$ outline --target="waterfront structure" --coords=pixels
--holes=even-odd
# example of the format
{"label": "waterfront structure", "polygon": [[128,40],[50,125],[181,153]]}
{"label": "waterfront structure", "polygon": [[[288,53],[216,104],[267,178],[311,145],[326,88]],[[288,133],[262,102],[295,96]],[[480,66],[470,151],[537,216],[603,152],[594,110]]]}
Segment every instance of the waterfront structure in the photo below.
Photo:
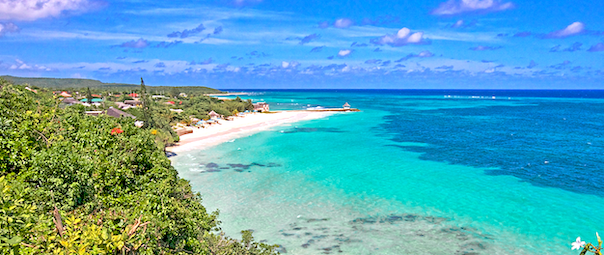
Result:
{"label": "waterfront structure", "polygon": [[270,111],[269,106],[267,103],[263,102],[259,102],[252,105],[254,105],[254,110],[257,111],[262,112],[266,112]]}
{"label": "waterfront structure", "polygon": [[218,119],[222,116],[216,113],[216,112],[212,110],[210,113],[207,114],[210,116],[210,119]]}

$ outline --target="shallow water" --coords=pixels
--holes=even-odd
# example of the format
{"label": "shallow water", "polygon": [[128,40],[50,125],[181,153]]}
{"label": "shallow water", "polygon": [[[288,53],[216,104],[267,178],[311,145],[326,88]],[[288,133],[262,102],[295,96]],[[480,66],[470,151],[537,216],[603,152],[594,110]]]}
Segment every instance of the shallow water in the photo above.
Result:
{"label": "shallow water", "polygon": [[[540,93],[499,92],[493,100],[493,92],[448,92],[362,91],[263,91],[246,97],[269,102],[272,109],[299,109],[318,106],[339,107],[346,101],[363,112],[335,114],[326,118],[282,126],[210,148],[180,154],[172,159],[181,176],[191,181],[194,190],[202,192],[206,208],[220,210],[223,231],[236,238],[242,229],[253,229],[255,239],[282,245],[288,253],[299,254],[333,253],[364,254],[579,254],[570,250],[570,243],[578,236],[593,242],[594,232],[604,228],[600,206],[604,201],[601,187],[604,175],[602,134],[604,101],[587,92],[568,93],[566,98],[558,93]],[[593,99],[572,98],[577,95],[588,95]]]}

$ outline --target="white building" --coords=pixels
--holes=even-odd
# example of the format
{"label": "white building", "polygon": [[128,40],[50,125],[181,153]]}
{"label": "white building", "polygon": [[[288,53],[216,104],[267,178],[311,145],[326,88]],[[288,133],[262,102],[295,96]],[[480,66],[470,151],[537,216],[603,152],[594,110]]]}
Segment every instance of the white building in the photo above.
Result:
{"label": "white building", "polygon": [[270,111],[269,106],[267,103],[263,102],[259,102],[252,105],[254,105],[254,110],[257,111],[262,112],[266,112]]}

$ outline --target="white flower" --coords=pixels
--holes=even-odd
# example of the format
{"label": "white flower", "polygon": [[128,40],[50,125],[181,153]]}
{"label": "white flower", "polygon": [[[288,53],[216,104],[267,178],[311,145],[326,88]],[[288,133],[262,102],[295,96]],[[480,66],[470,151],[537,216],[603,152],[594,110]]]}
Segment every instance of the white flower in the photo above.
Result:
{"label": "white flower", "polygon": [[572,247],[571,250],[579,249],[585,245],[585,242],[583,241],[581,241],[580,237],[577,237],[576,241],[572,243]]}

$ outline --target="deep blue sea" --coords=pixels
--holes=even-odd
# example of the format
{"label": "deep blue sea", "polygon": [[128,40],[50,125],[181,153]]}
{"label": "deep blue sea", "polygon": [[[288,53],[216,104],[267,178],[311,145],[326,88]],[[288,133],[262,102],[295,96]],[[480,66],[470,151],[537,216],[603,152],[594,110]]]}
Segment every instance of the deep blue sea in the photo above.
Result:
{"label": "deep blue sea", "polygon": [[272,110],[291,110],[312,107],[340,107],[346,102],[362,112],[338,113],[325,118],[281,126],[209,148],[182,153],[172,159],[182,178],[190,180],[194,190],[201,192],[206,207],[211,210],[220,209],[223,230],[230,236],[240,238],[239,230],[253,229],[255,239],[282,245],[281,251],[294,254],[579,254],[569,246],[578,236],[593,243],[596,231],[604,232],[604,91],[468,90],[255,90],[242,98],[268,102]]}

